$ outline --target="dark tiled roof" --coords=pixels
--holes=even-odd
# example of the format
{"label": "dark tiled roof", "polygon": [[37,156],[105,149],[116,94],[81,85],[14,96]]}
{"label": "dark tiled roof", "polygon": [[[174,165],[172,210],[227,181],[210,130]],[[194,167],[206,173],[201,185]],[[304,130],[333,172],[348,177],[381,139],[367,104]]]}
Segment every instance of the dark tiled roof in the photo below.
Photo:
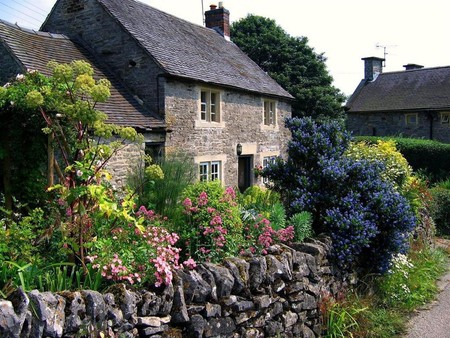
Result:
{"label": "dark tiled roof", "polygon": [[438,67],[434,68],[426,68],[404,71],[384,73],[380,74],[374,81],[368,82],[362,81],[349,100],[346,106],[349,112],[391,111],[400,110],[448,109],[450,108],[450,67]]}
{"label": "dark tiled roof", "polygon": [[107,102],[97,104],[97,108],[108,115],[108,122],[128,126],[145,129],[164,127],[163,121],[159,118],[150,114],[141,107],[136,101],[111,74],[107,70],[100,66],[98,62],[92,58],[88,52],[80,46],[75,44],[63,35],[39,32],[20,28],[16,26],[0,20],[0,43],[3,42],[11,52],[15,59],[19,61],[24,70],[29,69],[35,69],[46,75],[51,75],[47,66],[49,61],[54,60],[60,63],[69,63],[74,60],[84,60],[88,62],[93,66],[96,78],[107,78],[112,82],[111,95]]}
{"label": "dark tiled roof", "polygon": [[98,0],[106,9],[145,49],[168,74],[214,84],[222,85],[285,98],[293,97],[268,75],[233,43],[226,40],[214,30],[197,25],[173,16],[137,1],[131,0]]}

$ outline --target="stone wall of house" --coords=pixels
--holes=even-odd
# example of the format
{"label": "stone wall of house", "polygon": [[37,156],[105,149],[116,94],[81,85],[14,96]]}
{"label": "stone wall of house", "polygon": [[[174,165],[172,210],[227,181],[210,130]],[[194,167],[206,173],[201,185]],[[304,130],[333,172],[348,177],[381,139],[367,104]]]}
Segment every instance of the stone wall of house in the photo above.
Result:
{"label": "stone wall of house", "polygon": [[440,121],[440,112],[420,112],[416,115],[418,116],[417,125],[411,126],[406,125],[406,113],[390,112],[383,113],[379,112],[371,113],[365,112],[363,113],[352,113],[347,115],[347,128],[356,136],[400,136],[436,140],[442,142],[450,143],[450,130],[449,125],[442,125]]}
{"label": "stone wall of house", "polygon": [[135,173],[140,166],[142,168],[144,164],[144,152],[145,144],[139,144],[131,143],[124,146],[108,161],[106,169],[112,174],[111,184],[118,189],[125,187],[128,178],[131,174]]}
{"label": "stone wall of house", "polygon": [[[203,156],[202,158],[213,160],[221,160],[223,165],[224,184],[228,186],[237,186],[238,157],[236,151],[237,143],[242,145],[242,155],[252,157],[253,166],[262,165],[263,156],[276,155],[285,155],[290,133],[284,126],[284,119],[291,116],[290,105],[281,101],[277,101],[277,125],[273,127],[263,126],[263,98],[258,95],[225,89],[201,86],[195,83],[189,84],[173,81],[166,81],[166,120],[170,130],[166,139],[166,147],[184,149],[194,156]],[[205,89],[219,90],[221,101],[221,123],[207,123],[200,121],[200,90]]]}
{"label": "stone wall of house", "polygon": [[16,75],[23,72],[18,65],[11,56],[8,50],[0,43],[0,84],[1,86],[15,78]]}
{"label": "stone wall of house", "polygon": [[55,33],[62,33],[83,45],[99,59],[106,64],[113,73],[121,79],[132,92],[138,95],[137,99],[150,111],[162,113],[163,103],[157,99],[163,97],[163,86],[159,85],[160,80],[159,75],[163,72],[150,56],[140,47],[135,39],[125,32],[118,22],[111,17],[97,1],[90,1],[64,0],[58,1],[52,13],[43,25],[42,30]]}
{"label": "stone wall of house", "polygon": [[0,332],[2,337],[65,337],[96,336],[129,338],[134,337],[222,337],[320,337],[322,330],[320,307],[321,298],[341,292],[344,284],[329,261],[330,241],[295,244],[293,248],[284,246],[271,247],[267,256],[252,256],[226,259],[222,265],[207,263],[198,266],[193,270],[178,270],[171,285],[158,289],[138,290],[122,284],[114,285],[102,293],[87,290],[72,292],[67,291],[55,293],[33,291],[26,293],[18,289],[6,299],[0,299]]}

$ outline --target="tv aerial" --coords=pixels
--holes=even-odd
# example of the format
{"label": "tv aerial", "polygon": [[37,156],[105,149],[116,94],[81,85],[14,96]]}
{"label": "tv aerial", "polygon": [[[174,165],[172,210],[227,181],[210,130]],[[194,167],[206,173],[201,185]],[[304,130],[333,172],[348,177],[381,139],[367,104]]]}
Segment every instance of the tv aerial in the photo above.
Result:
{"label": "tv aerial", "polygon": [[383,67],[386,67],[386,57],[389,53],[387,52],[387,48],[396,47],[398,46],[396,45],[383,45],[379,43],[376,43],[375,47],[378,49],[379,48],[383,48],[383,54],[384,58]]}

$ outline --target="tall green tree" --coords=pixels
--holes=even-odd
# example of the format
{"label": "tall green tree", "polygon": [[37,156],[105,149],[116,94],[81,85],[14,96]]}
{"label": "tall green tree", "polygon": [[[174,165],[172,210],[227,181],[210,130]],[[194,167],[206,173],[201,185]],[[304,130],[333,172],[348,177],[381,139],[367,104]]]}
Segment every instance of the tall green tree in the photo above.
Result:
{"label": "tall green tree", "polygon": [[343,116],[343,110],[342,105],[345,99],[344,95],[336,88],[332,84],[333,79],[329,74],[325,64],[326,58],[323,54],[318,54],[308,44],[308,38],[291,36],[278,25],[274,20],[254,15],[248,15],[247,17],[233,23],[231,27],[232,41],[238,46],[265,71],[291,94],[296,98],[292,106],[293,110],[293,116],[310,116],[314,118],[327,117],[337,118]]}

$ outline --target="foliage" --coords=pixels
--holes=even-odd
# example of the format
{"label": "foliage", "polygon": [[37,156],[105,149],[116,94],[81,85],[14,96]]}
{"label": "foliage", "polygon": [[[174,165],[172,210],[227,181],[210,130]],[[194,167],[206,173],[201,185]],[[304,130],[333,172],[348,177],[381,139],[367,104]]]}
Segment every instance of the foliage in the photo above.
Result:
{"label": "foliage", "polygon": [[305,211],[295,214],[290,217],[287,223],[293,226],[295,235],[294,236],[294,242],[303,242],[307,238],[313,236],[312,223],[312,216],[310,212]]}
{"label": "foliage", "polygon": [[365,137],[357,137],[358,140],[375,143],[379,140],[392,140],[396,143],[397,148],[406,159],[415,172],[423,172],[431,183],[435,183],[447,179],[450,175],[450,144],[438,142],[438,141],[420,139],[396,137]]}
{"label": "foliage", "polygon": [[221,185],[220,181],[212,181],[210,182],[199,182],[189,186],[184,193],[184,199],[183,203],[185,216],[185,223],[177,226],[175,230],[179,235],[188,255],[192,256],[195,260],[216,262],[227,256],[233,256],[237,254],[239,249],[243,242],[242,231],[242,223],[234,189],[230,187],[225,189]]}
{"label": "foliage", "polygon": [[[172,281],[173,271],[180,268],[179,259],[180,249],[175,247],[179,236],[168,231],[167,221],[151,211],[142,206],[136,214],[125,218],[121,222],[116,220],[113,224],[108,220],[97,219],[94,223],[96,237],[87,246],[90,254],[86,258],[90,267],[94,270],[99,270],[105,279],[115,281],[125,281],[131,284],[137,283],[152,282],[156,279],[155,286],[168,285]],[[138,226],[130,222],[134,218]]]}
{"label": "foliage", "polygon": [[232,41],[239,47],[254,61],[292,95],[296,98],[293,104],[293,116],[311,116],[316,117],[321,116],[336,117],[343,116],[342,105],[344,97],[340,91],[332,86],[332,79],[326,68],[326,59],[323,54],[318,54],[309,46],[307,37],[292,37],[287,33],[273,20],[259,16],[250,15],[233,23],[231,27]]}
{"label": "foliage", "polygon": [[47,262],[56,262],[63,258],[58,249],[58,245],[61,236],[59,230],[53,228],[56,220],[46,215],[41,208],[37,208],[30,211],[28,215],[24,216],[17,214],[15,216],[16,221],[10,221],[6,218],[0,220],[0,261],[38,262],[43,254],[48,255]]}
{"label": "foliage", "polygon": [[[129,183],[132,189],[138,192],[138,204],[150,207],[158,214],[166,216],[174,222],[178,222],[182,211],[180,207],[181,203],[181,195],[188,185],[194,182],[196,175],[195,166],[190,164],[190,160],[187,155],[181,152],[171,152],[158,162],[153,164],[152,173],[155,169],[155,165],[162,169],[163,178],[148,175],[150,170],[150,166],[143,170],[139,167],[129,179]],[[141,174],[145,169],[146,175]]]}
{"label": "foliage", "polygon": [[311,118],[295,119],[287,120],[286,125],[292,132],[292,139],[288,146],[289,157],[287,161],[280,160],[262,173],[273,183],[273,188],[280,193],[289,215],[308,210],[313,215],[313,228],[316,233],[326,232],[333,240],[333,252],[337,262],[344,268],[348,268],[356,261],[367,267],[372,267],[379,271],[387,271],[391,256],[399,252],[405,253],[408,246],[408,236],[415,226],[416,220],[405,198],[398,193],[391,184],[383,179],[382,174],[385,168],[381,163],[364,160],[354,160],[344,155],[351,138],[337,121],[322,123],[314,122]]}
{"label": "foliage", "polygon": [[412,169],[406,160],[399,151],[397,151],[395,142],[391,140],[384,141],[379,139],[376,144],[370,144],[363,142],[351,142],[345,154],[351,158],[356,160],[363,159],[372,163],[380,161],[383,163],[384,167],[382,174],[383,179],[393,184],[396,189],[401,190],[409,177],[412,175]]}
{"label": "foliage", "polygon": [[330,338],[343,338],[354,337],[353,332],[359,329],[359,325],[357,319],[356,319],[358,315],[363,314],[364,315],[367,309],[366,307],[357,307],[354,302],[350,305],[343,300],[337,300],[330,296],[321,298],[320,308],[324,323],[326,327],[323,337]]}
{"label": "foliage", "polygon": [[0,265],[0,295],[6,298],[11,292],[20,287],[25,291],[30,291],[36,288],[42,292],[48,291],[57,292],[68,290],[79,289],[100,290],[102,283],[102,277],[99,271],[88,270],[87,273],[73,263],[54,263],[42,266],[38,264],[9,261],[2,261]]}
{"label": "foliage", "polygon": [[[34,82],[45,81],[43,77],[33,80],[19,76],[14,84],[8,83],[1,88],[0,99],[0,123],[2,130],[0,137],[0,192],[4,193],[6,201],[5,205],[7,209],[17,212],[25,212],[28,207],[33,208],[44,205],[46,197],[45,189],[47,184],[46,175],[46,162],[42,160],[46,158],[47,136],[40,131],[45,126],[45,122],[36,110],[26,108],[20,98],[24,96],[29,87],[36,86]],[[12,194],[18,201],[27,201],[27,205],[22,204],[20,209],[14,204]]]}
{"label": "foliage", "polygon": [[279,202],[280,198],[279,194],[270,189],[266,189],[256,185],[254,185],[246,189],[243,194],[238,196],[238,201],[241,206],[245,209],[250,210],[254,210],[257,214],[259,213],[264,214],[267,218],[273,205]]}
{"label": "foliage", "polygon": [[269,214],[269,220],[273,229],[276,230],[284,229],[286,226],[286,213],[283,204],[279,202],[278,202],[274,204],[273,205]]}
{"label": "foliage", "polygon": [[435,223],[436,227],[437,234],[442,235],[450,235],[450,189],[447,188],[448,181],[446,181],[441,184],[437,184],[437,185],[430,189],[431,195],[431,200],[429,209],[432,217]]}
{"label": "foliage", "polygon": [[247,219],[244,223],[243,231],[245,240],[244,244],[241,247],[241,253],[243,254],[247,253],[256,254],[266,254],[269,246],[279,243],[290,243],[294,238],[294,230],[293,226],[290,226],[276,230],[271,226],[271,222],[260,214],[256,217]]}
{"label": "foliage", "polygon": [[[448,262],[448,256],[440,249],[434,249],[413,243],[412,249],[407,256],[397,255],[393,260],[389,273],[370,278],[366,280],[361,284],[367,287],[363,293],[360,288],[347,293],[345,298],[337,300],[338,308],[336,319],[331,325],[333,332],[339,331],[349,327],[349,332],[346,333],[346,337],[359,337],[388,338],[397,336],[404,332],[406,321],[417,308],[432,300],[438,292],[436,282],[446,269]],[[348,327],[348,323],[353,323],[347,314],[351,314],[351,318],[358,324]],[[348,319],[339,321],[340,317]],[[347,313],[341,315],[342,311]]]}
{"label": "foliage", "polygon": [[386,307],[393,307],[405,311],[410,311],[431,301],[438,292],[436,281],[445,271],[448,258],[446,254],[441,250],[432,250],[428,248],[424,248],[412,252],[409,256],[401,255],[396,255],[392,261],[390,270],[383,278],[379,279],[377,286],[381,304]]}
{"label": "foliage", "polygon": [[[136,213],[132,195],[118,197],[109,181],[112,176],[104,169],[112,156],[130,142],[142,142],[142,137],[138,136],[134,129],[105,123],[106,115],[94,109],[97,103],[105,101],[109,95],[109,82],[102,79],[97,81],[92,78],[93,71],[90,65],[81,61],[75,61],[70,64],[49,63],[53,76],[46,78],[36,72],[30,72],[20,77],[19,82],[10,85],[2,95],[2,104],[37,111],[47,126],[42,130],[53,139],[59,151],[57,171],[61,182],[49,188],[51,195],[58,201],[55,205],[60,211],[56,219],[62,235],[62,251],[66,253],[70,263],[83,266],[83,283],[91,281],[96,284],[97,277],[91,277],[90,271],[98,270],[105,279],[115,281],[124,280],[131,283],[156,279],[156,285],[167,284],[171,282],[173,270],[179,268],[178,258],[180,249],[173,247],[179,236],[167,232],[164,222],[152,212],[143,207]],[[159,166],[151,165],[146,170],[146,175],[152,180],[161,179],[163,174]],[[16,232],[23,236],[25,241],[33,237],[32,231],[40,230],[35,223]],[[43,269],[40,264],[26,263],[19,270],[19,276],[23,277],[25,272]],[[58,279],[61,274],[46,271],[38,282],[50,281],[52,276]],[[61,283],[49,284],[50,288],[69,285],[69,280]],[[10,236],[9,228],[5,228],[5,236]],[[8,254],[14,253],[13,247]],[[10,257],[15,260],[19,257]]]}

